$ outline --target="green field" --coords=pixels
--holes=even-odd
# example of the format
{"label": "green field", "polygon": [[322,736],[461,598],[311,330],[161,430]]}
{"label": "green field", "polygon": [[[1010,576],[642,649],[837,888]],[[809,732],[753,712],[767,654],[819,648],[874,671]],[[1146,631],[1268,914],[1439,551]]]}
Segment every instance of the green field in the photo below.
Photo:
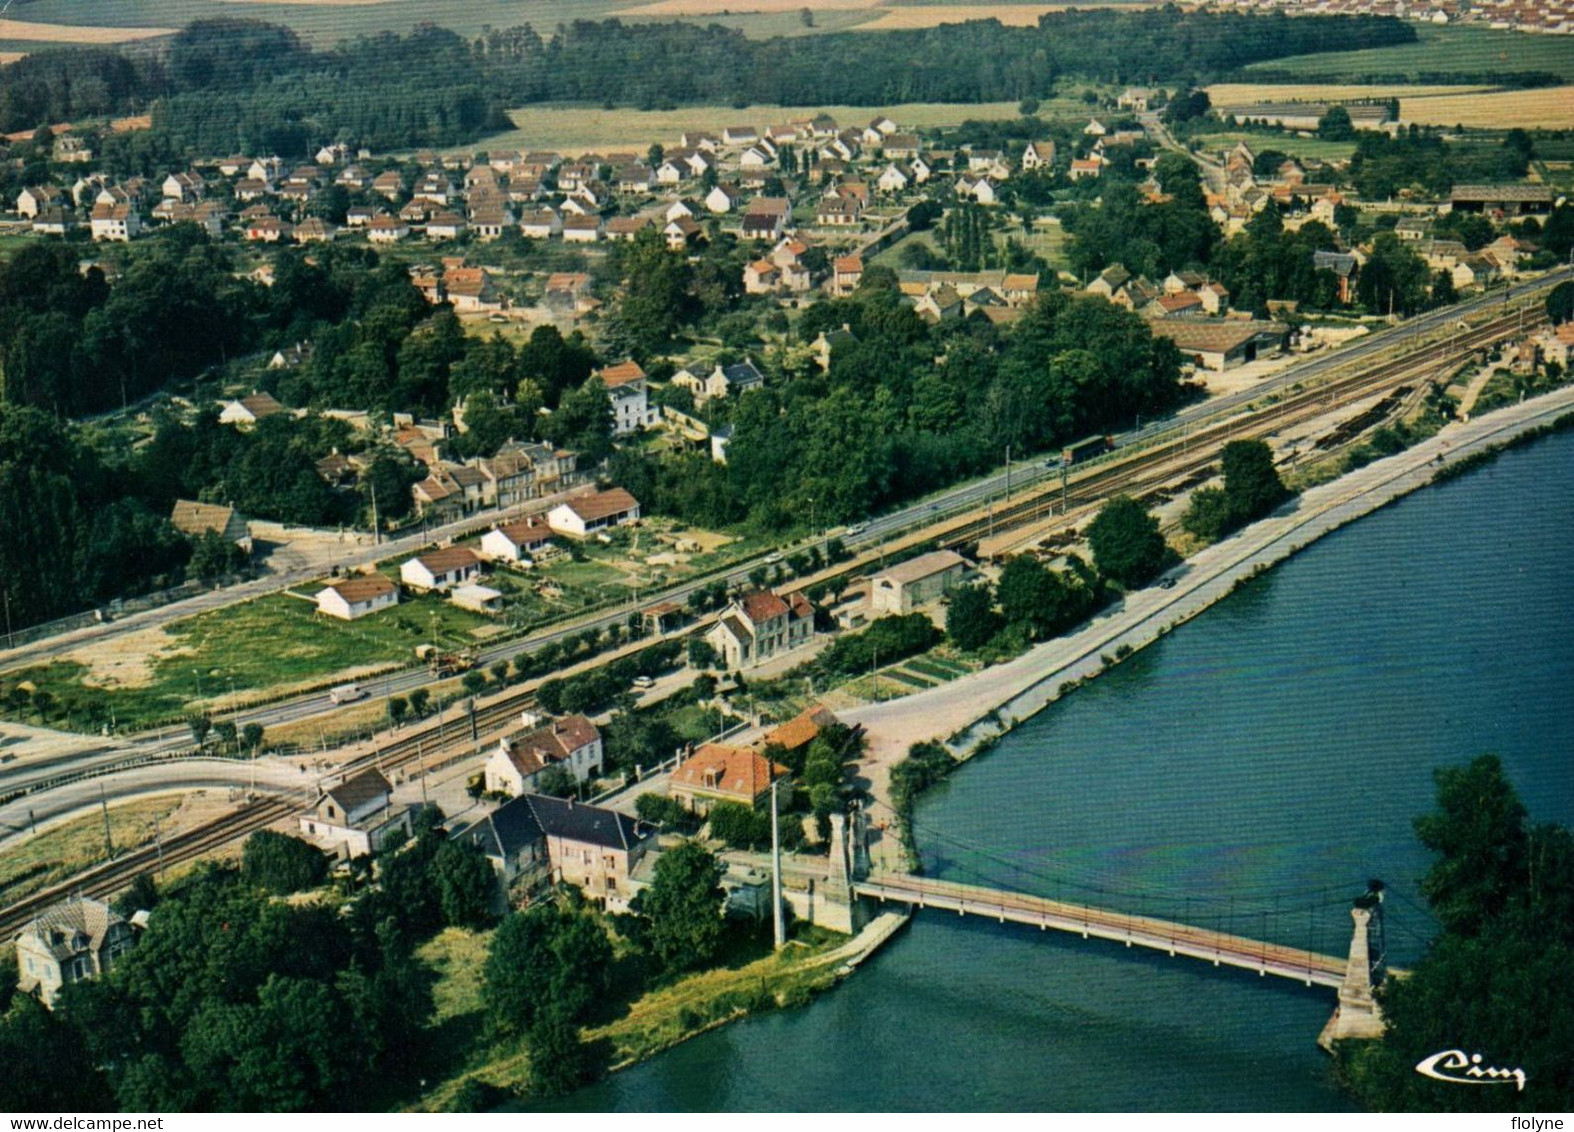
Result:
{"label": "green field", "polygon": [[1349,81],[1429,74],[1487,75],[1526,71],[1546,71],[1574,82],[1574,44],[1568,37],[1535,35],[1473,27],[1443,27],[1424,25],[1417,27],[1419,42],[1391,47],[1300,56],[1249,65],[1247,72],[1285,72],[1310,79],[1336,78]]}
{"label": "green field", "polygon": [[1334,163],[1348,161],[1355,149],[1355,142],[1329,141],[1317,138],[1305,138],[1290,134],[1280,135],[1262,133],[1225,132],[1198,136],[1194,140],[1204,152],[1226,152],[1242,140],[1255,152],[1260,153],[1266,150],[1276,150],[1302,161],[1308,160]]}
{"label": "green field", "polygon": [[[447,648],[469,647],[497,630],[492,619],[460,609],[435,596],[420,598],[348,623],[321,617],[313,603],[281,593],[174,622],[165,631],[169,644],[145,665],[145,672],[115,687],[83,682],[92,670],[77,661],[62,661],[14,673],[14,678],[48,691],[58,705],[59,721],[81,729],[113,718],[119,726],[136,726],[180,717],[217,698],[254,691],[319,686],[339,675],[413,664],[415,646],[434,640]],[[24,719],[37,717],[25,709],[14,714]]]}
{"label": "green field", "polygon": [[828,106],[809,108],[753,105],[738,109],[728,106],[698,106],[652,111],[553,106],[529,107],[509,111],[517,129],[492,136],[472,145],[455,147],[458,151],[520,149],[543,149],[568,153],[622,146],[642,150],[653,143],[674,144],[679,134],[689,129],[718,132],[726,126],[747,124],[764,127],[823,112],[831,114],[841,124],[863,126],[878,113],[887,114],[903,126],[916,129],[956,125],[967,119],[1001,119],[1018,117],[1018,104],[1014,101],[976,104],[914,103],[878,107]]}

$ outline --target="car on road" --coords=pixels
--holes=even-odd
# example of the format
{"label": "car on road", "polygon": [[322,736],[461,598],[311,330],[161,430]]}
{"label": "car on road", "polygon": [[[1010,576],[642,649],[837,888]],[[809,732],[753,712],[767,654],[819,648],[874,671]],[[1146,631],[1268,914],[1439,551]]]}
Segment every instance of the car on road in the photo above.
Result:
{"label": "car on road", "polygon": [[632,681],[634,687],[642,689],[648,689],[654,686],[655,681],[651,676],[641,674],[635,677]]}
{"label": "car on road", "polygon": [[783,555],[779,552],[772,552],[765,557],[764,560],[767,564],[773,564],[781,561]]}
{"label": "car on road", "polygon": [[856,523],[847,527],[846,534],[850,536],[858,535],[867,530],[867,523]]}
{"label": "car on road", "polygon": [[1173,588],[1176,584],[1176,579],[1172,577],[1166,577],[1159,584],[1159,588],[1167,590]]}

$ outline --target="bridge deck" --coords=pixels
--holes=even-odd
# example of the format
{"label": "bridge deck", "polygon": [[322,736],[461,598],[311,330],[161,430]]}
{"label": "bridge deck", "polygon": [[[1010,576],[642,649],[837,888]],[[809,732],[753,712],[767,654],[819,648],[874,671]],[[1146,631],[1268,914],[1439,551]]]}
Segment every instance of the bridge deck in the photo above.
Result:
{"label": "bridge deck", "polygon": [[1336,989],[1343,981],[1347,960],[1341,958],[1155,918],[1117,912],[1035,896],[914,876],[888,874],[853,882],[856,895],[991,917],[1113,941],[1222,964]]}

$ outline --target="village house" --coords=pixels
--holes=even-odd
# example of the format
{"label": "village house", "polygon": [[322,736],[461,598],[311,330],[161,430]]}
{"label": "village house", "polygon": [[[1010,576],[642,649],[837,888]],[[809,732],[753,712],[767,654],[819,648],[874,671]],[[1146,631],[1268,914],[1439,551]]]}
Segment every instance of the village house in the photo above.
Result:
{"label": "village house", "polygon": [[595,243],[600,241],[604,224],[598,213],[591,215],[565,215],[561,222],[561,232],[563,240],[568,243]]}
{"label": "village house", "polygon": [[653,427],[660,422],[660,409],[649,405],[647,376],[638,363],[630,360],[602,369],[596,373],[609,393],[613,409],[615,435],[627,435],[648,427]]}
{"label": "village house", "polygon": [[1021,166],[1024,170],[1033,171],[1040,169],[1052,169],[1055,161],[1056,153],[1055,141],[1028,142],[1021,159]]}
{"label": "village house", "polygon": [[562,232],[562,219],[556,211],[550,208],[531,210],[521,213],[519,221],[520,232],[524,237],[532,239],[547,239]]}
{"label": "village house", "polygon": [[656,842],[655,828],[616,811],[543,795],[526,795],[524,799],[544,836],[549,867],[549,883],[567,883],[580,889],[587,897],[611,910],[625,910],[634,888],[633,873]]}
{"label": "village house", "polygon": [[309,810],[299,818],[299,827],[302,833],[332,853],[351,859],[379,852],[392,835],[410,836],[413,828],[410,807],[392,805],[392,786],[378,769],[368,768],[323,791]]}
{"label": "village house", "polygon": [[537,553],[551,545],[554,534],[548,525],[537,516],[531,517],[497,527],[483,536],[480,542],[481,554],[491,560],[527,565],[532,563]]}
{"label": "village house", "polygon": [[171,514],[171,524],[178,531],[194,539],[210,532],[227,542],[235,543],[250,552],[252,543],[248,526],[243,516],[233,507],[177,499]]}
{"label": "village house", "polygon": [[707,377],[702,377],[688,369],[681,370],[673,376],[672,384],[689,390],[699,405],[713,398],[735,395],[763,386],[764,376],[749,359],[724,366],[718,363]]}
{"label": "village house", "polygon": [[742,195],[736,186],[718,184],[709,190],[702,202],[707,210],[714,214],[723,214],[733,211],[742,201]]}
{"label": "village house", "polygon": [[907,614],[919,607],[942,598],[960,585],[968,565],[960,555],[950,550],[938,550],[914,558],[881,571],[871,579],[869,602],[873,614]]}
{"label": "village house", "polygon": [[547,721],[526,712],[524,718],[528,731],[501,738],[483,768],[486,791],[517,796],[534,791],[538,777],[548,766],[560,765],[572,775],[577,785],[587,783],[600,774],[603,766],[603,745],[600,730],[586,716],[575,714]]}
{"label": "village house", "polygon": [[769,260],[763,259],[750,262],[745,266],[743,274],[744,293],[753,295],[773,293],[781,284],[781,269]]}
{"label": "village house", "polygon": [[90,224],[92,239],[102,242],[128,242],[141,233],[141,217],[133,205],[124,203],[112,205],[95,204],[91,213]]}
{"label": "village house", "polygon": [[509,508],[536,497],[538,493],[535,464],[526,453],[518,451],[502,451],[493,457],[475,459],[469,462],[482,476],[482,502],[484,506]]}
{"label": "village house", "polygon": [[757,197],[749,203],[742,221],[742,234],[745,239],[761,239],[773,242],[780,238],[786,229],[790,218],[790,204],[784,197]]}
{"label": "village house", "polygon": [[365,227],[368,240],[375,244],[393,244],[408,239],[411,231],[409,223],[405,219],[383,215],[373,218]]}
{"label": "village house", "polygon": [[703,817],[719,802],[730,802],[752,808],[766,805],[774,782],[787,780],[790,772],[787,767],[772,761],[755,749],[709,743],[701,746],[681,761],[670,775],[667,789],[668,795],[693,813]]}
{"label": "village house", "polygon": [[828,371],[837,351],[849,348],[857,343],[858,339],[851,331],[849,324],[845,324],[840,328],[821,332],[811,344],[816,362],[822,370]]}
{"label": "village house", "polygon": [[1071,161],[1068,175],[1071,180],[1079,180],[1088,177],[1100,177],[1103,166],[1103,161],[1097,157],[1075,158]]}
{"label": "village house", "polygon": [[814,637],[814,607],[802,593],[795,593],[785,599],[768,590],[756,590],[735,600],[720,614],[716,624],[704,635],[729,670],[752,667],[772,658],[808,644]]}
{"label": "village house", "polygon": [[132,926],[105,903],[80,896],[52,905],[24,925],[15,938],[18,992],[36,997],[52,1010],[63,987],[71,983],[98,977],[109,971],[136,943]]}
{"label": "village house", "polygon": [[443,591],[476,578],[480,573],[480,561],[474,552],[466,548],[448,547],[418,555],[402,563],[400,569],[401,581],[413,589],[424,591]]}
{"label": "village house", "polygon": [[1347,252],[1317,250],[1313,252],[1313,270],[1332,272],[1337,280],[1337,295],[1339,303],[1348,304],[1353,300],[1355,284],[1358,276],[1360,263],[1356,256]]}
{"label": "village house", "polygon": [[31,219],[35,218],[46,208],[60,204],[64,196],[58,187],[51,185],[39,185],[24,188],[19,194],[17,200],[17,211],[21,216]]}
{"label": "village house", "polygon": [[491,865],[505,894],[516,887],[528,893],[544,881],[549,869],[548,853],[545,837],[531,810],[528,795],[513,798],[454,834],[453,840],[472,846],[483,854]]}
{"label": "village house", "polygon": [[603,491],[597,491],[570,499],[552,508],[547,514],[547,521],[552,530],[581,539],[624,523],[637,521],[640,517],[640,504],[630,493],[620,487]]}
{"label": "village house", "polygon": [[379,573],[347,578],[330,583],[315,595],[318,612],[341,620],[350,621],[397,604],[399,599],[398,588],[392,581]]}
{"label": "village house", "polygon": [[764,750],[776,748],[789,755],[806,747],[830,728],[840,726],[840,722],[832,712],[820,704],[814,704],[791,719],[774,728],[764,736],[759,745]]}
{"label": "village house", "polygon": [[300,244],[315,243],[330,243],[337,237],[338,228],[330,222],[320,217],[309,217],[294,229],[294,238]]}
{"label": "village house", "polygon": [[864,266],[861,257],[857,255],[838,256],[833,260],[832,269],[831,288],[832,294],[838,297],[844,297],[853,293],[861,282]]}

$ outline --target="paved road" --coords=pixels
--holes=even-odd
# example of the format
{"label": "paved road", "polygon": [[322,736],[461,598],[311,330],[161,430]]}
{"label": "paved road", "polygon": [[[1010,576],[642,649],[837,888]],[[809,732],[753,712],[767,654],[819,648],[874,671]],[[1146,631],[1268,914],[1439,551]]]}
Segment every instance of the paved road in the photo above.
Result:
{"label": "paved road", "polygon": [[[1574,268],[1563,267],[1545,276],[1417,317],[1400,326],[1364,337],[1344,347],[1289,366],[1252,387],[1188,407],[1173,416],[1115,436],[1117,446],[1162,439],[1185,430],[1199,419],[1240,411],[1267,394],[1321,377],[1331,370],[1410,342],[1470,315],[1503,307],[1508,301],[1538,292],[1574,274]],[[853,551],[870,550],[903,532],[1003,499],[1009,494],[1058,474],[1058,462],[1041,458],[1026,465],[1018,464],[868,521],[842,533],[842,541]],[[570,621],[525,640],[505,643],[483,651],[478,662],[482,666],[539,649],[592,627],[603,630],[622,623],[637,606],[633,599],[626,605]],[[254,721],[266,727],[308,718],[336,710],[324,693],[313,693],[275,704],[241,711],[230,716],[239,727]],[[434,680],[425,670],[413,669],[366,682],[375,695],[405,694]],[[642,596],[641,605],[666,600],[684,602],[692,592],[718,580],[713,576]],[[189,746],[189,738],[178,731],[145,738],[137,747],[146,752],[167,752]],[[366,551],[368,560],[410,552],[425,542],[419,535]],[[729,585],[743,583],[759,561],[744,562],[720,577]],[[433,534],[458,534],[462,529],[484,526],[495,517],[471,517]],[[215,606],[238,600],[238,587],[201,598]],[[258,588],[247,597],[278,588],[278,578],[248,584]],[[174,617],[178,605],[137,617]],[[82,631],[91,634],[114,630],[112,625]]]}

